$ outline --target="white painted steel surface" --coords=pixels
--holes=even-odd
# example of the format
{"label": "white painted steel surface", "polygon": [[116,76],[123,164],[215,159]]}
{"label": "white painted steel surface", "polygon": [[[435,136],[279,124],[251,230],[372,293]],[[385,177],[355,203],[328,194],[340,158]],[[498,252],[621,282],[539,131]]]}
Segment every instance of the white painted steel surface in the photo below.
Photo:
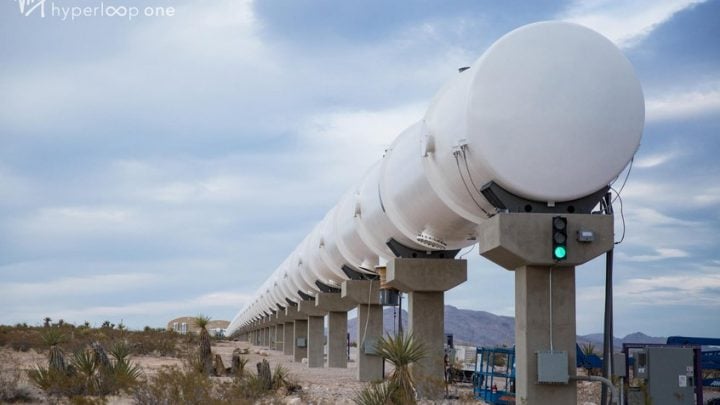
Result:
{"label": "white painted steel surface", "polygon": [[272,282],[260,288],[256,299],[235,317],[229,328],[230,332],[247,324],[272,306],[300,299],[298,290],[311,296],[318,291],[316,280],[334,287],[347,278],[343,266],[362,272],[373,271],[374,267],[387,261],[393,255],[386,244],[391,238],[410,248],[425,251],[462,248],[473,244],[476,226],[495,210],[477,190],[491,181],[524,198],[542,202],[564,202],[590,195],[611,183],[628,164],[639,146],[644,124],[644,100],[642,90],[630,63],[611,42],[599,34],[582,26],[563,22],[541,22],[518,28],[499,39],[467,70],[459,74],[437,93],[423,118],[400,134],[380,161],[372,166],[358,186],[349,190],[273,275]]}

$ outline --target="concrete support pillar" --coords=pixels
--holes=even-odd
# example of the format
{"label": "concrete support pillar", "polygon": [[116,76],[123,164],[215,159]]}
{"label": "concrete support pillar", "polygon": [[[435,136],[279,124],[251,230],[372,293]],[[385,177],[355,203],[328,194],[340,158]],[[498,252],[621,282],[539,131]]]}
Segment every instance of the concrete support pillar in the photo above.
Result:
{"label": "concrete support pillar", "polygon": [[324,365],[324,316],[308,316],[308,368],[322,368]]}
{"label": "concrete support pillar", "polygon": [[412,367],[413,375],[417,382],[422,396],[434,398],[437,390],[443,391],[444,387],[444,292],[417,292],[408,293],[408,330],[417,340],[423,344],[426,350],[426,357]]}
{"label": "concrete support pillar", "polygon": [[408,293],[408,330],[424,347],[428,356],[412,366],[412,371],[417,383],[418,392],[423,398],[436,399],[441,398],[444,393],[444,292],[467,280],[467,262],[463,260],[435,258],[431,259],[418,259],[396,258],[388,263],[386,275],[386,285]]}
{"label": "concrete support pillar", "polygon": [[[307,324],[308,324],[307,320],[303,319],[298,319],[294,321],[294,341],[292,342],[293,350],[293,360],[296,362],[301,362],[303,358],[307,358],[307,335],[308,329]],[[303,339],[304,341],[302,345],[304,347],[298,347],[298,339]]]}
{"label": "concrete support pillar", "polygon": [[328,337],[327,341],[328,345],[328,367],[333,368],[347,368],[347,312],[330,312],[328,315]]}
{"label": "concrete support pillar", "polygon": [[284,323],[278,323],[276,326],[275,345],[274,349],[279,351],[283,351],[284,343]]}
{"label": "concrete support pillar", "polygon": [[[582,264],[604,253],[613,247],[613,215],[533,213],[499,213],[478,226],[478,240],[480,254],[507,269],[515,271],[515,286],[516,402],[530,405],[551,403],[561,405],[574,405],[577,401],[576,383],[572,381],[549,384],[538,384],[538,352],[567,352],[568,376],[576,375],[575,266]],[[553,259],[551,233],[555,215],[566,218],[567,254],[565,261],[557,262]],[[593,236],[589,239],[576,237],[580,231]],[[556,357],[548,356],[553,361],[557,361]]]}
{"label": "concrete support pillar", "polygon": [[364,353],[367,351],[373,351],[373,347],[376,343],[383,333],[383,310],[381,305],[365,304],[358,305],[358,336],[356,336],[356,342],[358,342],[358,372],[357,377],[359,381],[377,381],[383,379],[383,358],[374,354]]}
{"label": "concrete support pillar", "polygon": [[286,321],[284,325],[283,348],[283,355],[293,355],[294,339],[294,321]]}
{"label": "concrete support pillar", "polygon": [[373,354],[366,354],[364,349],[366,345],[371,349],[383,333],[382,307],[379,301],[379,281],[361,280],[347,280],[342,283],[341,298],[357,303],[358,313],[358,334],[355,338],[358,345],[357,377],[358,381],[377,381],[383,379],[383,358]]}
{"label": "concrete support pillar", "polygon": [[538,384],[538,375],[537,352],[546,352],[551,348],[555,351],[565,351],[568,355],[568,372],[570,376],[576,375],[576,330],[575,289],[575,267],[558,268],[527,266],[515,270],[515,294],[516,328],[515,334],[516,350],[516,369],[528,371],[517,374],[516,385],[516,395],[518,403],[539,404],[553,403],[562,404],[577,404],[577,392],[576,383],[572,380],[567,384]]}
{"label": "concrete support pillar", "polygon": [[315,302],[316,306],[328,312],[328,336],[327,340],[328,354],[328,367],[343,368],[347,368],[347,312],[358,304],[346,298],[342,298],[340,293],[317,293]]}
{"label": "concrete support pillar", "polygon": [[266,326],[264,330],[264,339],[263,346],[268,347],[270,343],[270,327],[268,326]]}
{"label": "concrete support pillar", "polygon": [[327,313],[316,307],[315,301],[302,301],[298,303],[298,312],[307,316],[308,327],[307,338],[307,347],[308,367],[315,368],[320,368],[324,366],[324,315]]}

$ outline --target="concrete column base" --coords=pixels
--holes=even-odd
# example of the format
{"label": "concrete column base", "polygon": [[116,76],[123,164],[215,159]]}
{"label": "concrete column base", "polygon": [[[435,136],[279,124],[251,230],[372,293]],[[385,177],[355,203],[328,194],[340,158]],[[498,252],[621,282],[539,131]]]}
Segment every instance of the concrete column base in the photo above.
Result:
{"label": "concrete column base", "polygon": [[[516,354],[516,402],[530,405],[543,404],[573,405],[577,403],[577,391],[576,382],[571,380],[568,384],[538,384],[537,352],[551,351],[550,333],[552,329],[552,346],[554,351],[565,351],[568,355],[568,372],[570,376],[576,375],[576,329],[575,288],[575,267],[552,268],[543,266],[526,266],[515,270],[515,294],[516,328],[515,334]],[[552,324],[550,320],[550,302],[552,302]],[[550,279],[552,274],[552,296],[551,300]]]}
{"label": "concrete column base", "polygon": [[328,316],[328,367],[333,368],[347,368],[347,312],[330,312]]}
{"label": "concrete column base", "polygon": [[378,381],[383,379],[383,365],[384,359],[378,355],[364,353],[364,349],[365,345],[374,345],[382,335],[383,331],[383,310],[381,305],[362,304],[358,306],[358,335],[356,340],[358,343],[358,368],[357,377],[359,381],[367,382],[370,381]]}
{"label": "concrete column base", "polygon": [[[294,321],[294,341],[292,342],[293,350],[293,360],[296,362],[301,362],[303,358],[307,358],[307,343],[308,321],[303,319],[299,319]],[[305,342],[304,347],[298,347],[297,342],[298,338],[304,338]]]}
{"label": "concrete column base", "polygon": [[408,330],[424,347],[426,352],[426,357],[415,364],[411,368],[420,396],[424,398],[441,398],[444,394],[444,376],[445,372],[444,365],[444,292],[409,292],[408,297]]}
{"label": "concrete column base", "polygon": [[283,330],[284,331],[283,342],[283,355],[293,355],[294,339],[294,321],[285,322]]}
{"label": "concrete column base", "polygon": [[308,316],[307,325],[308,323],[308,345],[307,349],[308,363],[308,368],[322,368],[324,365],[324,316]]}

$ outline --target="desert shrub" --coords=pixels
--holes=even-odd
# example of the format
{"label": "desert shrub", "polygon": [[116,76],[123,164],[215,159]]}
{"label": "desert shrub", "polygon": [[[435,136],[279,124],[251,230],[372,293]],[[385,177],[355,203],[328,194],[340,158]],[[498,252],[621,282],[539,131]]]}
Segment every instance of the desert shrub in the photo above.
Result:
{"label": "desert shrub", "polygon": [[31,349],[35,349],[37,350],[43,347],[41,336],[38,328],[24,327],[0,326],[0,347],[9,347],[16,351],[20,351],[25,352]]}
{"label": "desert shrub", "polygon": [[112,327],[109,322],[105,327],[97,328],[91,328],[88,323],[77,327],[65,321],[60,327],[57,323],[50,323],[43,327],[34,327],[21,324],[14,326],[0,326],[0,347],[9,347],[14,350],[26,352],[31,349],[42,352],[50,347],[43,341],[43,336],[48,333],[55,333],[63,336],[62,349],[69,353],[78,351],[96,342],[108,347],[115,341],[122,340],[127,341],[131,354],[139,355],[154,354],[177,357],[181,354],[179,347],[183,344],[197,346],[200,338],[194,334],[181,335],[162,329],[153,329],[149,327],[142,331],[130,331],[123,327],[123,329]]}
{"label": "desert shrub", "polygon": [[191,404],[211,404],[215,401],[213,397],[213,385],[210,379],[203,375],[192,370],[181,370],[176,367],[163,367],[153,376],[143,383],[134,388],[132,391],[133,398],[138,403],[149,405]]}
{"label": "desert shrub", "polygon": [[199,334],[199,358],[203,366],[202,370],[206,375],[210,375],[212,371],[212,362],[211,341],[207,327],[207,326],[211,319],[209,316],[199,315],[194,318],[195,326],[200,329]]}
{"label": "desert shrub", "polygon": [[376,346],[377,353],[384,358],[394,366],[394,370],[389,380],[393,387],[391,403],[406,404],[415,404],[415,382],[410,367],[412,364],[417,362],[426,357],[426,351],[423,345],[415,339],[412,334],[398,334],[394,336],[388,336],[380,338]]}
{"label": "desert shrub", "polygon": [[353,402],[358,405],[386,405],[393,404],[393,398],[396,394],[397,389],[397,385],[392,383],[391,381],[382,381],[384,382],[371,383],[367,385],[361,390],[355,393],[355,397],[353,398]]}
{"label": "desert shrub", "polygon": [[176,357],[179,355],[178,344],[182,339],[180,335],[170,331],[147,328],[141,332],[132,332],[125,334],[133,353],[142,355],[149,354],[157,354],[163,356],[171,356]]}
{"label": "desert shrub", "polygon": [[236,377],[242,377],[245,371],[245,368],[247,364],[249,359],[242,356],[239,349],[235,349],[232,354],[231,365],[231,374]]}
{"label": "desert shrub", "polygon": [[178,404],[250,404],[282,392],[287,393],[297,392],[300,388],[297,384],[293,383],[287,370],[280,366],[276,366],[270,379],[271,384],[267,385],[265,379],[252,372],[246,372],[240,377],[236,377],[229,381],[216,379],[208,376],[203,372],[201,367],[197,369],[186,363],[184,368],[172,367],[163,367],[154,375],[147,378],[132,389],[133,400],[138,403],[153,405]]}
{"label": "desert shrub", "polygon": [[[141,371],[138,366],[129,361],[129,349],[124,342],[116,342],[110,351],[113,361],[109,359],[102,345],[96,343],[89,347],[75,351],[67,364],[62,351],[54,344],[49,352],[48,367],[38,366],[28,372],[28,376],[33,383],[49,395],[64,396],[71,398],[78,396],[103,396],[129,389],[136,385],[141,375]],[[46,341],[51,343],[57,342],[57,338],[50,334]]]}

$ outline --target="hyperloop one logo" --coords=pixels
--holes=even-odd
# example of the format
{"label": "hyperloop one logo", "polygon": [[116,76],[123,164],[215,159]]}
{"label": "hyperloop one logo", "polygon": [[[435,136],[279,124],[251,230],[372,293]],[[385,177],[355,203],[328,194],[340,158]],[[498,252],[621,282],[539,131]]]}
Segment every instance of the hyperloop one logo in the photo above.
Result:
{"label": "hyperloop one logo", "polygon": [[19,11],[22,16],[29,17],[33,15],[37,15],[41,18],[49,17],[58,19],[62,21],[74,21],[82,18],[95,17],[105,17],[126,19],[129,21],[142,17],[174,17],[176,10],[173,6],[154,6],[150,5],[142,7],[108,3],[101,1],[90,5],[86,4],[82,5],[67,5],[45,0],[11,0],[17,4]]}
{"label": "hyperloop one logo", "polygon": [[19,11],[23,16],[29,16],[36,12],[39,8],[39,14],[41,18],[45,18],[45,6],[46,0],[13,0],[18,3]]}

